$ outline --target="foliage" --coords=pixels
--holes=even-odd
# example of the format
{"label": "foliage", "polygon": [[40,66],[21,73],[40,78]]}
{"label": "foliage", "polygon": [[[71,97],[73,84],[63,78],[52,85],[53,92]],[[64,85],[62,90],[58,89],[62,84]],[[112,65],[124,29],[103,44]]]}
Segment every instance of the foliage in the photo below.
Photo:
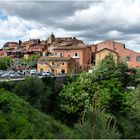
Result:
{"label": "foliage", "polygon": [[[121,138],[129,138],[131,135],[131,138],[138,138],[138,134],[137,133],[135,137],[135,132],[132,130],[139,131],[134,129],[134,125],[136,122],[132,119],[135,115],[130,113],[131,110],[132,112],[132,105],[129,103],[127,103],[130,98],[129,97],[129,91],[126,92],[126,86],[131,85],[135,83],[136,76],[135,75],[135,69],[128,69],[128,67],[126,63],[122,61],[121,61],[116,65],[112,55],[108,55],[101,63],[96,69],[92,75],[85,74],[81,74],[75,81],[72,81],[63,87],[62,91],[60,93],[60,106],[64,116],[66,115],[71,117],[67,119],[70,123],[74,123],[75,122],[70,119],[75,119],[75,120],[81,117],[84,111],[88,109],[92,103],[91,101],[94,95],[97,95],[97,106],[100,108],[104,108],[104,111],[103,116],[108,113],[115,117],[116,123],[117,128],[118,126],[118,130],[121,135]],[[88,121],[86,121],[85,125],[79,126],[81,137],[87,138],[91,138],[92,123]],[[98,138],[114,138],[117,136],[110,130],[108,131],[111,132],[107,135],[113,135],[109,137],[108,137],[104,135],[108,132],[103,131],[104,137],[99,136]],[[101,117],[100,121],[103,126],[106,124],[106,120]],[[100,125],[98,126],[97,124],[97,131],[101,130]],[[76,116],[77,115],[76,119],[72,116]],[[64,117],[65,121],[67,117]],[[134,101],[133,104],[135,104]]]}
{"label": "foliage", "polygon": [[123,87],[126,87],[129,81],[129,77],[128,73],[129,69],[127,64],[126,61],[122,60],[120,60],[117,65],[116,75],[118,75],[116,77],[118,78],[121,83],[122,83]]}
{"label": "foliage", "polygon": [[42,80],[35,77],[31,77],[33,78],[28,78],[23,81],[20,82],[16,84],[16,85],[13,91],[19,96],[23,98],[27,101],[34,107],[38,109],[40,109],[44,112],[47,112],[50,106],[48,105],[50,104],[49,97],[51,94],[52,93],[51,88],[43,83]]}
{"label": "foliage", "polygon": [[35,66],[36,65],[36,61],[28,61],[24,59],[15,59],[17,60],[13,60],[10,62],[9,69],[12,70],[16,71],[19,70],[24,70],[25,72],[25,76],[27,74],[27,70],[30,68]]}
{"label": "foliage", "polygon": [[89,139],[109,139],[120,138],[120,133],[117,131],[116,122],[115,118],[112,115],[105,113],[105,111],[98,108],[95,110],[91,108],[86,112],[84,120],[82,117],[82,121],[75,125],[75,127],[74,127],[77,133],[79,134],[80,138]]}
{"label": "foliage", "polygon": [[134,68],[128,68],[128,66],[126,62],[122,60],[119,60],[119,61],[116,65],[112,55],[110,54],[106,56],[105,59],[102,60],[100,64],[95,70],[93,74],[94,79],[98,80],[100,83],[102,80],[106,80],[114,78],[118,78],[118,80],[123,84],[121,85],[125,88],[128,86],[136,86],[137,84],[136,77],[136,73]]}
{"label": "foliage", "polygon": [[10,64],[11,58],[9,57],[0,57],[0,70],[7,70],[7,69]]}
{"label": "foliage", "polygon": [[39,57],[40,59],[40,55],[38,54],[34,54],[30,56],[29,55],[28,61],[36,61]]}
{"label": "foliage", "polygon": [[[109,80],[103,80],[100,85],[100,88],[98,90],[98,100],[97,102],[99,103],[97,103],[99,107],[105,108],[107,112],[111,112],[113,113],[121,111],[121,109],[123,105],[123,98],[124,94],[121,82],[119,81],[117,80],[119,79],[113,78]],[[114,109],[115,107],[115,111]]]}
{"label": "foliage", "polygon": [[28,59],[25,59],[24,56],[22,60],[27,62],[36,61],[37,61],[38,58],[40,58],[40,54],[34,54],[30,55]]}
{"label": "foliage", "polygon": [[139,79],[137,79],[137,70],[135,68],[131,68],[129,69],[130,73],[128,76],[129,78],[127,84],[128,82],[128,86],[132,86],[137,87],[139,83]]}
{"label": "foliage", "polygon": [[136,68],[136,78],[138,82],[139,84],[140,82],[140,68]]}
{"label": "foliage", "polygon": [[[140,76],[139,75],[139,71],[132,68],[128,68],[127,64],[122,60],[116,65],[112,55],[111,54],[107,56],[95,70],[93,74],[82,73],[78,76],[74,77],[69,76],[63,88],[56,91],[54,79],[45,78],[43,80],[35,78],[28,78],[24,81],[16,83],[11,84],[5,83],[0,83],[0,88],[15,92],[19,96],[27,101],[34,107],[50,114],[72,127],[76,123],[74,130],[76,131],[80,138],[140,138],[140,101],[140,86],[135,90],[131,91],[125,88],[128,86],[137,86],[137,80]],[[42,137],[45,139],[46,135],[50,138],[54,138],[53,133],[44,134],[45,129],[42,121],[38,131],[35,130],[37,123],[35,121],[34,130],[32,127],[31,123],[21,118],[21,129],[27,128],[32,128],[30,135],[30,137],[26,136],[24,137],[33,138],[37,138],[42,132]],[[8,123],[6,119],[5,120],[1,114],[0,118],[0,122],[3,129],[0,126],[0,133],[3,137],[8,133],[10,128]],[[52,124],[51,124],[49,128],[53,127],[52,131],[59,132],[59,129]],[[7,110],[12,105],[4,105],[5,114],[8,114]],[[96,108],[95,106],[95,102],[92,102],[93,97],[96,97]],[[27,134],[28,130],[25,130],[22,135]],[[59,136],[55,138],[62,138],[61,131]],[[73,139],[73,134],[68,137]],[[32,112],[33,116],[37,115]],[[94,106],[93,110],[91,106]],[[36,121],[39,120],[36,117]],[[35,132],[36,131],[36,134],[32,134]],[[59,90],[61,92],[58,94]],[[44,122],[47,120],[43,120]],[[10,125],[12,126],[12,122]],[[31,120],[31,114],[30,117]]]}
{"label": "foliage", "polygon": [[[66,112],[63,114],[68,114],[68,116],[75,116],[76,118],[80,118],[79,117],[84,109],[84,108],[88,108],[91,102],[92,97],[94,93],[97,89],[96,83],[93,84],[92,82],[92,78],[87,74],[86,73],[82,73],[77,79],[77,80],[67,84],[65,87],[65,84],[60,94],[60,109],[64,112]],[[76,119],[73,121],[77,121]]]}
{"label": "foliage", "polygon": [[[128,122],[130,122],[128,126],[129,126],[128,128],[132,127],[131,128],[131,130],[126,133],[125,134],[126,139],[129,135],[130,138],[134,138],[136,139],[140,138],[140,132],[139,134],[140,130],[140,86],[139,86],[135,89],[137,90],[134,90],[129,93],[128,94],[126,97],[127,99],[125,103],[128,107],[126,111],[127,113],[127,117],[126,117]],[[123,122],[120,124],[123,124],[124,120]]]}
{"label": "foliage", "polygon": [[110,54],[108,55],[104,58],[96,69],[93,74],[94,78],[98,80],[100,83],[101,80],[105,80],[116,77],[116,72],[117,66],[116,65],[112,54]]}
{"label": "foliage", "polygon": [[70,129],[63,125],[59,122],[44,114],[34,109],[26,102],[25,101],[14,94],[3,90],[0,90],[0,138],[4,139],[46,139],[53,138],[57,139],[72,138],[77,138],[77,135]]}

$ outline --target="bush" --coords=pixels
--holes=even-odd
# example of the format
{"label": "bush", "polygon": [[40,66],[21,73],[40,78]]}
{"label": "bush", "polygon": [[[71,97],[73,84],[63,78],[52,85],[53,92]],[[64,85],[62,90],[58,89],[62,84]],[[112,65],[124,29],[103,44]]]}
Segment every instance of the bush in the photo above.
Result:
{"label": "bush", "polygon": [[58,139],[74,138],[78,138],[76,134],[69,128],[59,122],[48,116],[40,112],[33,108],[26,102],[25,101],[14,94],[0,89],[0,138],[3,139],[46,139],[53,138]]}

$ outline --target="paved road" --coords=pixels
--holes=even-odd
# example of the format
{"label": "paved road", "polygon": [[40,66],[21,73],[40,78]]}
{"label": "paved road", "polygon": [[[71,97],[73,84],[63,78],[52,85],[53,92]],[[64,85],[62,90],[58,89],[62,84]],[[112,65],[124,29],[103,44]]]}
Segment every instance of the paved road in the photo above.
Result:
{"label": "paved road", "polygon": [[[28,77],[19,77],[21,78],[17,77],[13,77],[15,78],[0,78],[0,82],[9,81],[21,81],[25,79],[26,78]],[[54,76],[49,76],[54,78],[55,76],[56,78],[59,77],[67,77],[69,75],[58,75]],[[46,76],[38,76],[38,78],[44,78]],[[73,76],[76,75],[80,75],[78,74],[73,74]],[[30,76],[29,75],[29,77],[30,77]]]}
{"label": "paved road", "polygon": [[7,78],[8,79],[4,78],[0,79],[0,82],[9,81],[20,81],[25,79],[25,77],[23,78],[9,78],[11,79]]}

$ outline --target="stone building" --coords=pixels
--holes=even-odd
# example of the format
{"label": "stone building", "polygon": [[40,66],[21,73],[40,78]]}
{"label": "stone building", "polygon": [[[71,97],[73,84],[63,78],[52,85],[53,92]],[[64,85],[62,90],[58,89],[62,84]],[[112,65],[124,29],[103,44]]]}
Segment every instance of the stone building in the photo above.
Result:
{"label": "stone building", "polygon": [[119,58],[126,60],[127,63],[129,67],[140,67],[140,53],[130,50],[125,47],[125,44],[121,43],[111,40],[107,40],[107,41],[102,42],[95,45],[91,45],[92,61],[93,59],[92,63],[95,63],[96,59],[95,56],[96,52],[97,52],[101,50],[106,48],[113,51],[118,53]]}
{"label": "stone building", "polygon": [[108,55],[111,54],[113,57],[116,64],[117,64],[119,58],[118,53],[107,48],[103,48],[105,49],[102,49],[96,52],[95,57],[95,64],[98,65],[99,65],[104,58]]}
{"label": "stone building", "polygon": [[61,47],[54,48],[54,56],[61,57],[73,57],[71,58],[75,59],[75,61],[79,63],[79,66],[81,70],[88,70],[88,68],[91,63],[91,54],[90,47],[87,47],[87,46],[83,44],[80,44],[78,45],[69,46]]}
{"label": "stone building", "polygon": [[11,50],[19,48],[18,47],[18,43],[16,42],[7,42],[3,45],[3,49],[6,50]]}
{"label": "stone building", "polygon": [[70,57],[48,57],[44,56],[42,57],[38,60],[37,67],[37,72],[41,72],[40,73],[44,72],[48,72],[52,73],[56,75],[63,74],[68,74],[73,73],[71,74],[77,73],[78,69],[78,67],[77,69],[78,65],[74,59]]}

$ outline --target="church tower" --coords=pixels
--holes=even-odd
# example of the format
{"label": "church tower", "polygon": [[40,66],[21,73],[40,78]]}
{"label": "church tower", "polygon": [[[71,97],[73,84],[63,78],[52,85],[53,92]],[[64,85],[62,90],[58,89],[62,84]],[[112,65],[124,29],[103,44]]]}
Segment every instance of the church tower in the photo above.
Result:
{"label": "church tower", "polygon": [[55,35],[54,37],[53,31],[49,37],[48,36],[47,42],[48,44],[52,44],[55,40]]}

